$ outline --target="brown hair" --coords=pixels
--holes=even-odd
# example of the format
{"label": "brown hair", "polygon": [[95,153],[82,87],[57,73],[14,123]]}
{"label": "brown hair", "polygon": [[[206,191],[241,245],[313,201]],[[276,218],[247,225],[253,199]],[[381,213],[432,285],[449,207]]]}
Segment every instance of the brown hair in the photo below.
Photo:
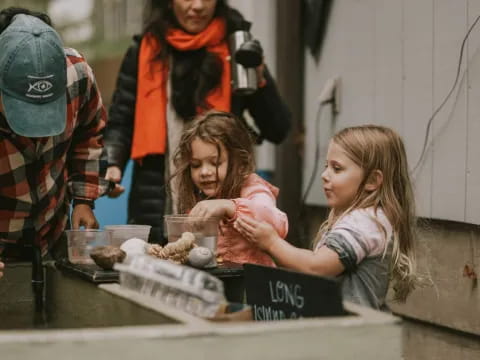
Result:
{"label": "brown hair", "polygon": [[192,156],[191,144],[193,140],[197,138],[209,143],[216,145],[220,159],[221,143],[228,152],[228,166],[227,173],[217,198],[230,199],[239,197],[241,189],[247,176],[255,171],[255,165],[253,149],[253,141],[251,135],[244,124],[231,113],[214,111],[210,111],[196,117],[183,133],[174,156],[174,163],[177,169],[172,178],[176,178],[178,182],[178,211],[183,214],[191,209],[199,199],[196,189],[191,177],[190,164]]}
{"label": "brown hair", "polygon": [[[414,253],[415,225],[415,212],[414,197],[408,169],[406,153],[402,139],[396,132],[387,127],[372,125],[362,125],[343,129],[332,138],[332,142],[340,146],[350,159],[364,170],[364,178],[352,203],[349,208],[340,214],[331,211],[328,218],[321,227],[317,236],[317,240],[336,223],[338,219],[355,209],[372,207],[376,210],[381,207],[392,225],[394,234],[390,272],[396,300],[405,300],[418,281],[416,274],[416,263]],[[383,175],[383,182],[374,192],[365,191],[365,184],[375,170],[380,170]]]}

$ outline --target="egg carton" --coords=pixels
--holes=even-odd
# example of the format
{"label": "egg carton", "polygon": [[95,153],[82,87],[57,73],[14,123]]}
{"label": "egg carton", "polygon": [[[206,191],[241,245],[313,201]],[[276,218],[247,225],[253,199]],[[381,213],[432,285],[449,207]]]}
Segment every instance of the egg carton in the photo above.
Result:
{"label": "egg carton", "polygon": [[186,266],[174,264],[166,260],[157,259],[147,255],[137,255],[126,262],[114,264],[114,269],[120,272],[120,285],[124,287],[159,300],[164,303],[200,317],[207,318],[213,317],[219,309],[220,305],[226,302],[224,291],[223,282],[217,278],[203,271]]}

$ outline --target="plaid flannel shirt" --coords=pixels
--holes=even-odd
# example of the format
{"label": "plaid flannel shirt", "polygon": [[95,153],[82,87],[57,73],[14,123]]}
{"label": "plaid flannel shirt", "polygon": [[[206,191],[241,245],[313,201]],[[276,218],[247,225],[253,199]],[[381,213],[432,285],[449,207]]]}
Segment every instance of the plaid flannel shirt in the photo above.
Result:
{"label": "plaid flannel shirt", "polygon": [[[65,49],[67,65],[67,121],[65,131],[57,136],[41,138],[28,138],[17,135],[11,131],[4,117],[0,115],[0,255],[7,244],[29,244],[33,241],[40,246],[43,254],[59,239],[67,223],[71,199],[94,200],[105,192],[108,184],[103,178],[106,168],[106,153],[103,147],[103,132],[106,122],[106,113],[91,69],[84,59],[75,49]],[[26,233],[35,234],[34,239],[28,239]]]}

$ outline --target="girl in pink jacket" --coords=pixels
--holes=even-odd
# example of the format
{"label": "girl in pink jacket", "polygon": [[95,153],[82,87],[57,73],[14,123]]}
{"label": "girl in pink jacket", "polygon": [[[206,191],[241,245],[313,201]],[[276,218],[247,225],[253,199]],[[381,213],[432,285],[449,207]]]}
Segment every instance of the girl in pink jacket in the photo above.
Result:
{"label": "girl in pink jacket", "polygon": [[276,200],[279,190],[275,187],[254,173],[255,168],[253,142],[250,133],[242,122],[229,113],[210,111],[197,117],[183,133],[177,150],[174,157],[174,163],[177,170],[175,176],[178,193],[177,205],[179,213],[188,213],[192,216],[208,219],[214,217],[221,218],[217,248],[217,260],[241,263],[251,263],[274,266],[272,258],[258,247],[245,239],[232,225],[238,216],[245,215],[270,223],[282,239],[286,237],[288,229],[287,215],[276,207]]}

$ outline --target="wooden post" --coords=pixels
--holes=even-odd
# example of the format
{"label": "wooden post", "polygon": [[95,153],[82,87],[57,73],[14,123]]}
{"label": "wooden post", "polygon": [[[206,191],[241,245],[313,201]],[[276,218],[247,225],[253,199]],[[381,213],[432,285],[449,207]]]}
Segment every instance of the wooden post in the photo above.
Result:
{"label": "wooden post", "polygon": [[277,36],[277,57],[276,61],[277,71],[277,81],[280,92],[287,103],[292,113],[292,129],[287,139],[276,149],[276,166],[274,183],[280,188],[279,207],[288,214],[289,222],[289,231],[288,240],[296,246],[309,246],[301,240],[299,221],[302,181],[302,174],[303,162],[300,155],[303,147],[303,89],[304,53],[302,27],[302,1],[277,0],[277,20],[276,24]]}

